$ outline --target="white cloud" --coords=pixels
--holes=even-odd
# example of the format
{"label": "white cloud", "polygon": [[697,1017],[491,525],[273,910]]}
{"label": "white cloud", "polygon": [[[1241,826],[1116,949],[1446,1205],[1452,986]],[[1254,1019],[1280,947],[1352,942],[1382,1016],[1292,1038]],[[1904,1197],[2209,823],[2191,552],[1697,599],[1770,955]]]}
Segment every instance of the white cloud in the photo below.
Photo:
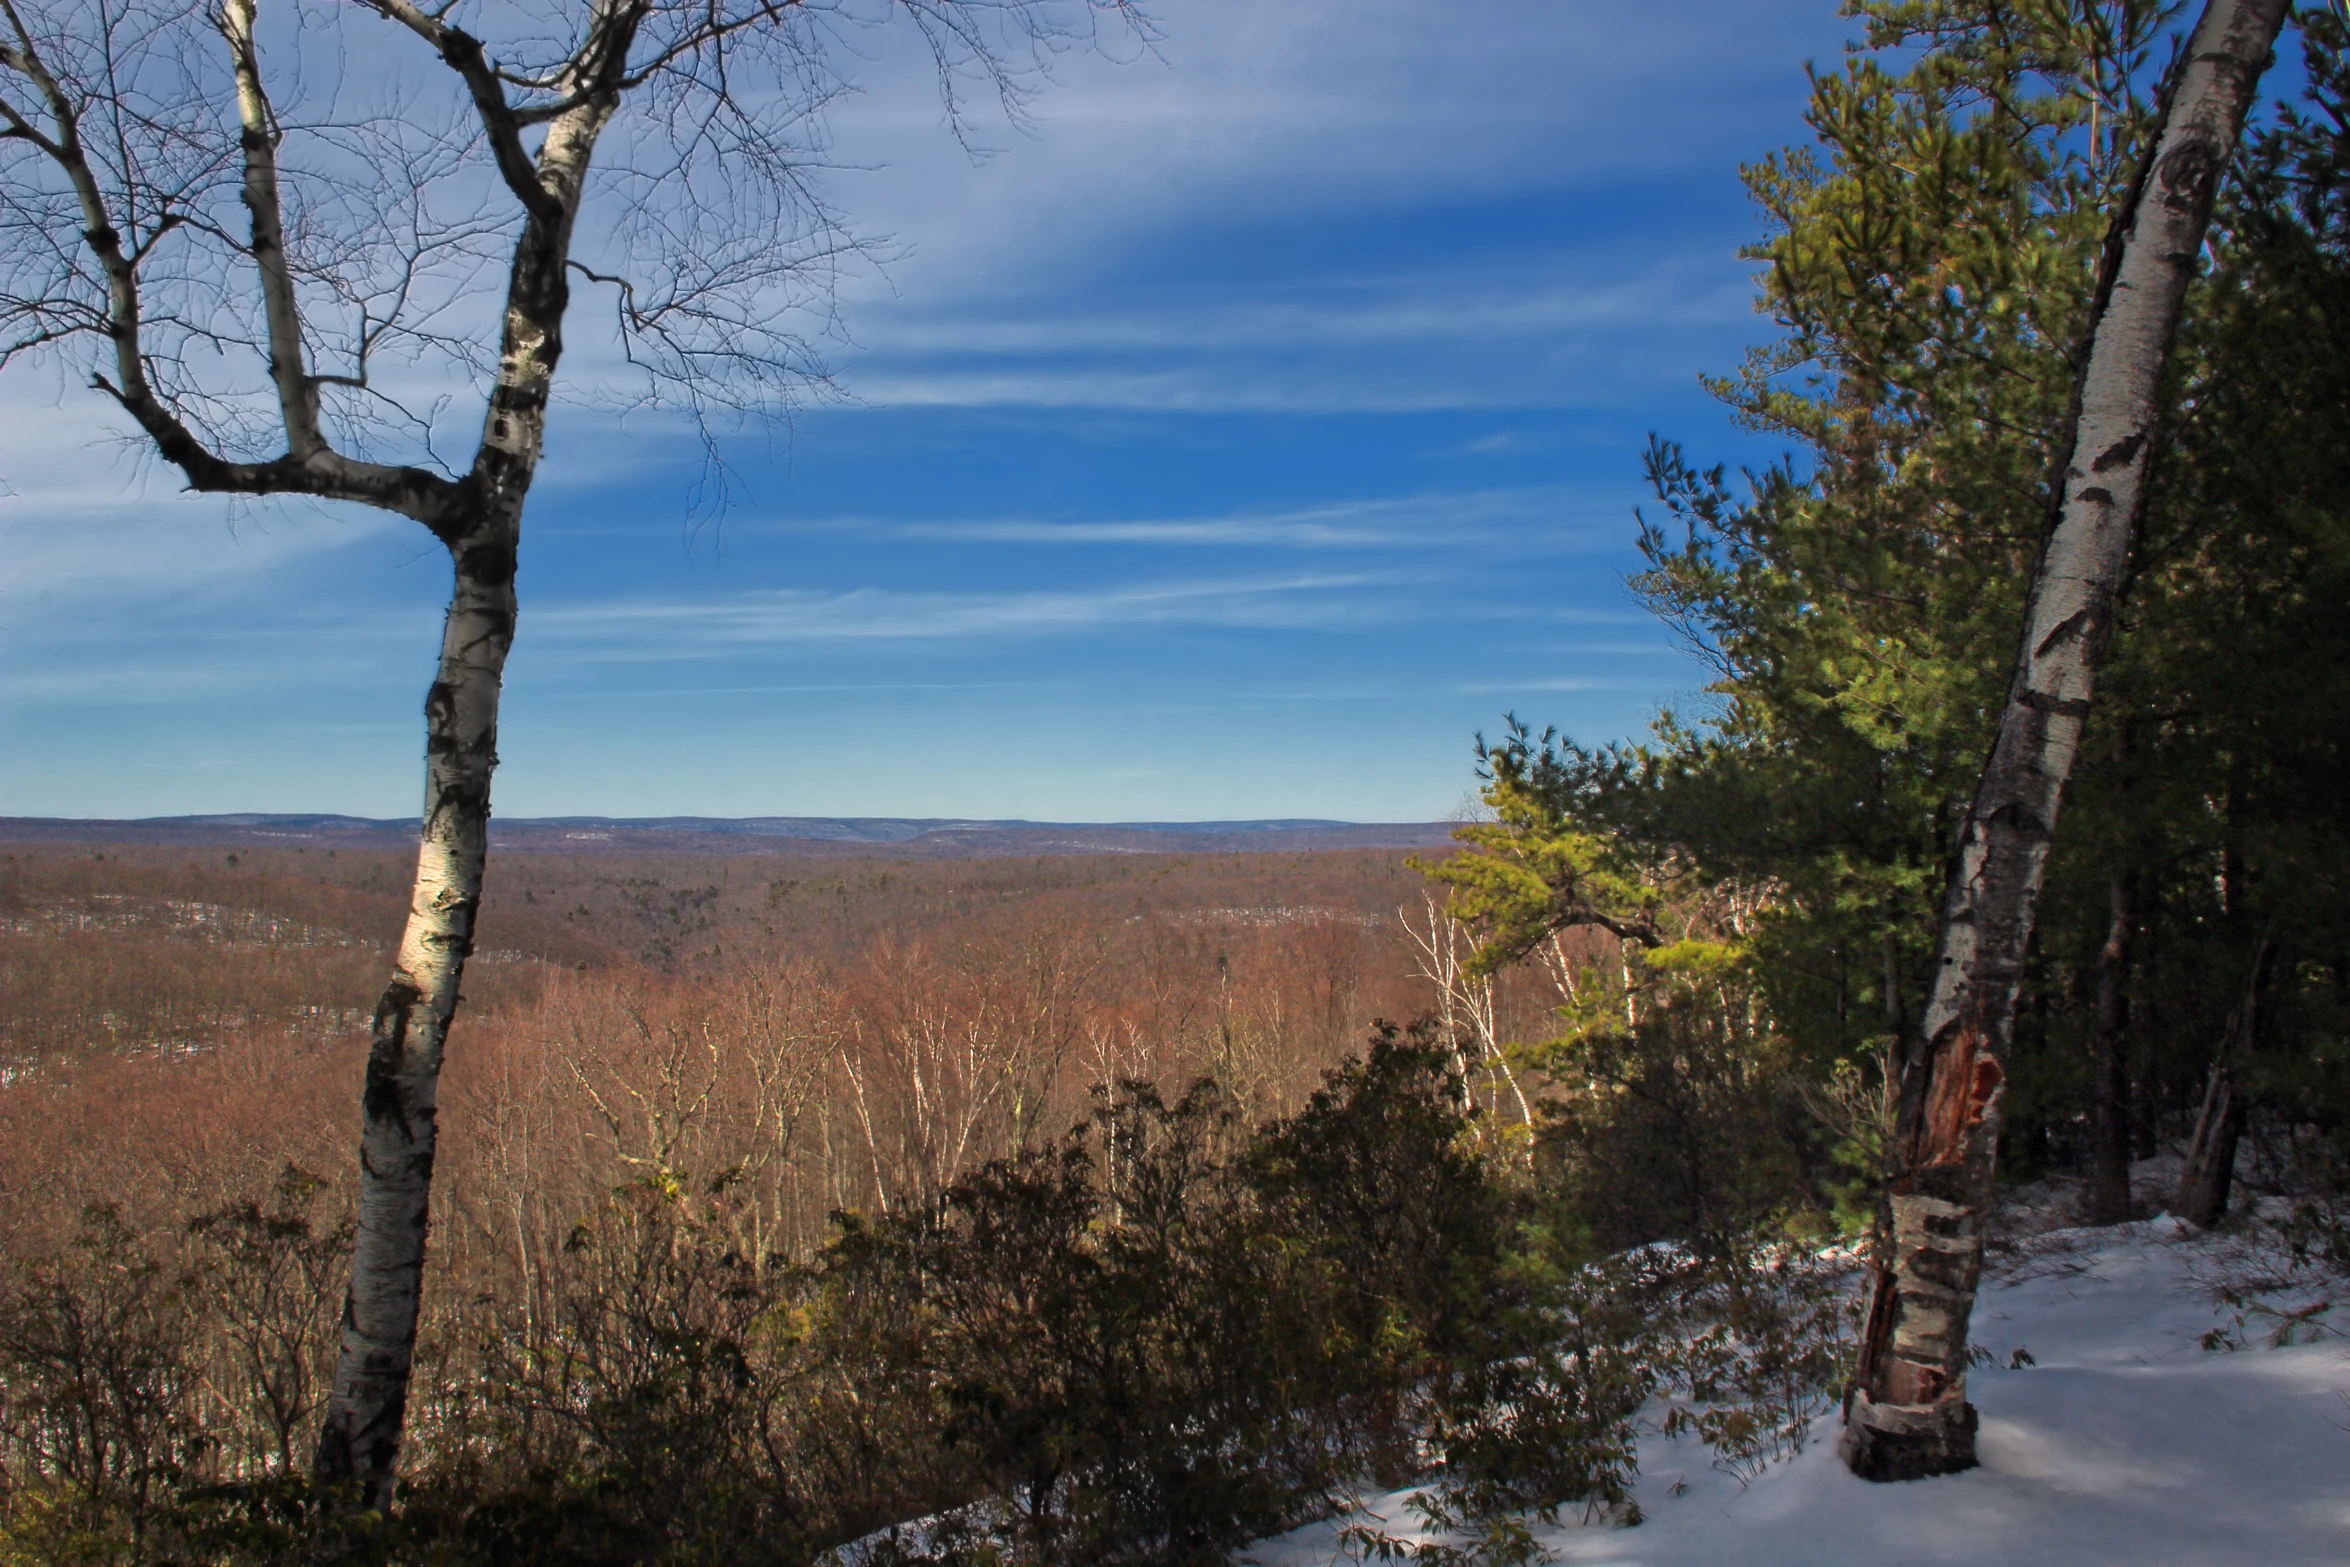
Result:
{"label": "white cloud", "polygon": [[[1785,105],[1784,133],[1797,134],[1803,57],[1832,58],[1848,26],[1817,0],[1675,0],[1645,9],[1458,0],[1437,10],[1406,0],[1191,0],[1159,9],[1166,39],[1156,55],[1123,63],[1079,52],[1034,103],[1032,134],[980,126],[993,154],[975,165],[942,131],[930,81],[885,38],[865,92],[836,114],[839,157],[867,169],[831,179],[846,213],[907,249],[884,277],[847,279],[839,369],[853,395],[879,406],[1112,407],[1159,411],[1405,411],[1464,407],[1616,405],[1666,382],[1685,388],[1720,337],[1748,314],[1752,284],[1728,237],[1673,238],[1673,214],[1736,209],[1735,163],[1770,147],[1748,129],[1762,106]],[[1422,236],[1417,257],[1369,247],[1325,264],[1309,284],[1251,289],[1240,278],[1297,268],[1251,258],[1248,247],[1338,222]],[[1491,260],[1456,214],[1493,201],[1547,206],[1564,234],[1579,207],[1607,214],[1570,253]],[[1671,182],[1656,232],[1624,232],[1594,188]],[[1785,45],[1758,52],[1758,33]]]}
{"label": "white cloud", "polygon": [[1745,266],[1719,244],[1706,251],[1660,251],[1636,245],[1612,255],[1452,262],[1388,276],[1320,279],[1310,285],[1122,287],[1099,275],[1036,294],[956,288],[921,300],[868,300],[857,309],[858,345],[838,356],[842,376],[857,398],[874,405],[1101,406],[1172,410],[1379,411],[1443,408],[1611,405],[1668,385],[1689,386],[1710,349],[1751,316],[1752,285]]}
{"label": "white cloud", "polygon": [[1147,624],[1303,629],[1353,623],[1363,612],[1361,590],[1399,585],[1399,578],[1370,573],[1324,573],[1130,585],[1077,590],[964,593],[770,590],[706,600],[621,600],[540,608],[531,617],[533,638],[564,642],[564,659],[699,659],[760,646],[796,643],[967,640],[1095,632]]}
{"label": "white cloud", "polygon": [[[1453,268],[1387,277],[1321,280],[1312,286],[1173,289],[1110,296],[1125,308],[1052,307],[1034,295],[965,296],[952,315],[912,307],[871,306],[884,323],[861,334],[871,349],[893,355],[953,354],[1054,355],[1378,345],[1427,340],[1518,339],[1582,328],[1640,329],[1679,324],[1718,325],[1750,314],[1752,291],[1722,267],[1693,256],[1668,256],[1624,277],[1621,262],[1562,257],[1539,278],[1515,278]],[[1513,260],[1507,270],[1525,271],[1525,262]]]}
{"label": "white cloud", "polygon": [[[1356,206],[1398,206],[1683,169],[1696,157],[1727,178],[1715,139],[1763,97],[1800,97],[1802,57],[1829,55],[1849,29],[1815,0],[1672,0],[1648,7],[1527,5],[1521,0],[1455,0],[1439,9],[1407,0],[1186,0],[1155,8],[1166,37],[1155,56],[1127,62],[1074,53],[1032,107],[1034,135],[980,127],[995,154],[975,168],[940,132],[940,115],[927,78],[907,65],[902,39],[884,41],[867,92],[836,114],[840,158],[883,167],[835,182],[847,210],[914,248],[895,274],[904,292],[936,298],[940,280],[966,288],[1062,263],[1083,268],[1144,235],[1210,216],[1219,221],[1302,218]],[[1785,40],[1785,49],[1757,53],[1758,31]]]}
{"label": "white cloud", "polygon": [[1535,692],[1547,693],[1621,691],[1642,691],[1650,689],[1654,683],[1651,679],[1618,679],[1587,677],[1556,677],[1495,681],[1463,684],[1455,688],[1462,693],[1475,695]]}
{"label": "white cloud", "polygon": [[[1612,548],[1620,544],[1623,527],[1615,496],[1599,499],[1577,485],[1545,485],[1470,491],[1438,492],[1184,517],[1051,519],[1030,517],[885,519],[866,517],[803,519],[763,524],[778,532],[847,532],[873,537],[1080,547],[1107,544],[1182,548],[1320,550],[1458,550],[1499,545],[1515,555]],[[763,526],[752,518],[728,523],[736,531]]]}
{"label": "white cloud", "polygon": [[10,493],[0,500],[0,634],[77,620],[95,607],[119,612],[164,600],[184,609],[246,590],[298,562],[365,544],[412,536],[420,546],[439,549],[413,522],[379,513],[293,501],[257,505],[185,493],[176,471],[121,441],[96,393],[56,401],[20,396],[0,404],[8,432],[0,441],[0,469]]}
{"label": "white cloud", "polygon": [[[1215,363],[1159,369],[1097,369],[1079,365],[1003,369],[926,366],[907,370],[867,369],[856,376],[858,396],[877,407],[1020,408],[1064,410],[1111,408],[1154,413],[1370,414],[1506,408],[1611,408],[1632,402],[1636,391],[1654,396],[1656,362],[1650,358],[1644,373],[1596,367],[1573,377],[1526,377],[1523,363],[1494,372],[1482,366],[1435,378],[1426,363],[1381,366],[1367,373],[1345,365],[1311,362],[1249,366]],[[1668,383],[1692,379],[1687,375],[1667,375]]]}
{"label": "white cloud", "polygon": [[617,686],[567,689],[530,693],[528,701],[580,701],[643,700],[729,696],[863,695],[885,693],[955,691],[960,692],[1034,690],[1054,683],[1038,680],[925,681],[870,680],[860,681],[763,683],[653,687]]}

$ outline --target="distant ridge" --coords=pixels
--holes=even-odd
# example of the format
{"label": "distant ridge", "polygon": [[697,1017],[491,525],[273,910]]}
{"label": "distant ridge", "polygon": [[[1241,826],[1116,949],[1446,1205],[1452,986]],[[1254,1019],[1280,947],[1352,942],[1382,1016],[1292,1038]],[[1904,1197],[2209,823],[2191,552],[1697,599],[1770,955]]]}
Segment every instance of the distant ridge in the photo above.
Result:
{"label": "distant ridge", "polygon": [[[492,845],[504,850],[582,853],[810,855],[841,852],[956,857],[1089,853],[1295,852],[1312,849],[1435,848],[1450,843],[1450,823],[1364,823],[1298,818],[1194,822],[1066,823],[949,818],[749,817],[745,818],[567,816],[493,819]],[[412,845],[418,819],[374,819],[324,813],[229,813],[120,820],[0,817],[0,843],[335,846],[378,849]]]}

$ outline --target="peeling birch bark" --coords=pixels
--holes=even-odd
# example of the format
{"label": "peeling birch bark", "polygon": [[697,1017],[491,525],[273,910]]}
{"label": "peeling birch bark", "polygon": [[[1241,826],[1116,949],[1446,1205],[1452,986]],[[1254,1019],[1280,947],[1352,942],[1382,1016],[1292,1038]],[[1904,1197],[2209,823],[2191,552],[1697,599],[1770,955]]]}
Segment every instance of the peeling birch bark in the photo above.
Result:
{"label": "peeling birch bark", "polygon": [[1858,1368],[1847,1396],[1841,1451],[1852,1472],[1872,1480],[1915,1479],[1974,1466],[1976,1416],[1965,1395],[1969,1323],[1979,1278],[2010,1039],[2024,960],[2054,824],[2090,707],[2095,673],[2142,500],[2156,420],[2156,395],[2217,190],[2287,10],[2287,0],[2210,0],[2187,46],[2153,155],[2131,199],[2096,307],[2052,523],[2034,577],[2018,661],[1999,731],[1953,855],[1928,996],[1907,1051],[1889,1191]]}

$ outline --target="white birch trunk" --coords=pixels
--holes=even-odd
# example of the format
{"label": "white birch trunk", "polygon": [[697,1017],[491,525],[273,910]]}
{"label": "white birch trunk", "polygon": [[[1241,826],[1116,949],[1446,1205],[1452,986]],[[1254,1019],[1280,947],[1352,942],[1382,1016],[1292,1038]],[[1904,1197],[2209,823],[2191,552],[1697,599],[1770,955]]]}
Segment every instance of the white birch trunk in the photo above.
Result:
{"label": "white birch trunk", "polygon": [[440,670],[427,701],[428,754],[425,811],[412,902],[391,980],[377,1008],[362,1100],[361,1179],[357,1231],[337,1371],[322,1429],[319,1478],[337,1484],[358,1482],[369,1505],[388,1507],[401,1436],[417,1321],[437,1129],[437,1081],[481,893],[502,669],[512,640],[515,604],[512,572],[487,580],[460,567],[444,631]]}
{"label": "white birch trunk", "polygon": [[2018,664],[1996,741],[1956,848],[1941,916],[1931,989],[1905,1064],[1896,1154],[1859,1367],[1848,1396],[1842,1451],[1853,1472],[1872,1479],[1910,1479],[1973,1467],[1975,1414],[1965,1397],[1969,1322],[1976,1293],[2015,1003],[2054,822],[2089,711],[2094,676],[2140,509],[2157,417],[2156,395],[2218,189],[2289,0],[2210,0],[2182,60],[2156,149],[2123,218],[2119,252],[2094,318],[2055,518],[2033,581]]}
{"label": "white birch trunk", "polygon": [[[538,154],[523,167],[518,134],[491,126],[503,169],[529,213],[512,260],[499,367],[474,465],[456,489],[452,513],[435,530],[451,550],[455,577],[437,675],[426,699],[426,791],[415,888],[394,972],[376,1011],[363,1095],[359,1210],[336,1375],[323,1418],[314,1474],[321,1485],[384,1511],[393,1499],[417,1331],[437,1133],[437,1082],[481,894],[502,675],[516,625],[515,571],[523,506],[541,452],[553,375],[561,354],[570,238],[590,157],[619,100],[621,72],[644,0],[598,0],[571,83],[575,105],[550,122]],[[444,54],[480,46],[394,0],[386,9],[439,42]]]}

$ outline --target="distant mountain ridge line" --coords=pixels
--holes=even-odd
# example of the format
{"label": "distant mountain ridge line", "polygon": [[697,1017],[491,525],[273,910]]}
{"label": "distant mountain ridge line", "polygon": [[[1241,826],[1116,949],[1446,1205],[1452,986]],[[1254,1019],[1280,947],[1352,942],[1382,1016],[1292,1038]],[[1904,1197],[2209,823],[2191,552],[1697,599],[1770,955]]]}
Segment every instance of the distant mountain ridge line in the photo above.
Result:
{"label": "distant mountain ridge line", "polygon": [[[1312,817],[1183,822],[1042,822],[1019,819],[764,816],[739,818],[678,816],[632,818],[572,815],[493,820],[491,841],[511,849],[614,853],[626,849],[716,854],[888,850],[954,855],[1306,850],[1320,848],[1424,848],[1448,845],[1453,824],[1442,822],[1362,823]],[[413,841],[419,820],[367,818],[331,813],[249,812],[120,819],[0,817],[0,842],[200,844],[330,841],[390,848],[394,840]]]}
{"label": "distant mountain ridge line", "polygon": [[[1338,819],[1282,818],[1179,822],[1159,821],[1078,822],[1022,819],[780,816],[716,817],[683,815],[631,818],[590,815],[493,818],[497,825],[508,827],[587,827],[744,833],[798,837],[800,828],[867,830],[894,835],[957,829],[1123,830],[1169,832],[1229,832],[1430,826],[1436,823],[1366,823]],[[170,825],[247,828],[266,827],[337,827],[361,830],[416,831],[421,818],[364,818],[334,813],[215,813],[114,819],[84,818],[0,817],[0,823],[157,826]]]}

